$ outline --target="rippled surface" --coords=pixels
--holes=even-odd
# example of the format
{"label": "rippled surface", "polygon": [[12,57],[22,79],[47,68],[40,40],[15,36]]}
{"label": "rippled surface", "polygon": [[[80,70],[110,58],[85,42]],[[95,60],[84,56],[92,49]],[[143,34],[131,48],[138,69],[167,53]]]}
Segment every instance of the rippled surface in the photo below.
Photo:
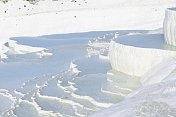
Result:
{"label": "rippled surface", "polygon": [[[92,115],[97,117],[120,116],[128,117],[135,116],[175,116],[175,103],[171,103],[175,101],[175,88],[174,71],[169,79],[174,79],[172,80],[167,80],[162,83],[154,84],[146,86],[141,85],[140,78],[127,75],[110,69],[111,67],[108,56],[109,48],[109,43],[113,40],[117,40],[121,36],[128,36],[129,34],[148,33],[145,31],[113,31],[109,32],[98,32],[78,34],[71,34],[59,36],[59,35],[30,38],[12,38],[19,43],[17,44],[22,44],[31,46],[48,48],[43,52],[48,52],[54,54],[51,56],[38,56],[40,52],[37,52],[25,54],[18,54],[8,53],[9,59],[5,60],[3,64],[0,65],[1,71],[6,68],[11,70],[14,74],[15,73],[13,82],[11,74],[0,75],[4,77],[9,78],[10,84],[16,83],[17,85],[13,91],[14,86],[10,90],[0,89],[0,99],[2,103],[0,106],[0,115],[4,117],[30,117],[79,117]],[[42,42],[37,45],[36,41]],[[24,81],[23,85],[19,85],[19,84]],[[22,68],[17,69],[17,65]],[[3,84],[3,79],[1,79],[1,84]],[[8,82],[5,86],[8,87]],[[64,37],[66,39],[60,39]],[[68,42],[70,38],[71,42]],[[98,113],[93,113],[98,111]]]}

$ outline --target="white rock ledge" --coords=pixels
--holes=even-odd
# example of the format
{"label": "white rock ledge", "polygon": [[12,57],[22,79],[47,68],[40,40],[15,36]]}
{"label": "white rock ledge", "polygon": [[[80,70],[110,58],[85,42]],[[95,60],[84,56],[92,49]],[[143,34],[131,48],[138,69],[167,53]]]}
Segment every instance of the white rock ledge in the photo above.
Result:
{"label": "white rock ledge", "polygon": [[164,43],[163,35],[157,35],[159,34],[154,35],[150,35],[146,34],[147,35],[142,35],[124,36],[117,38],[117,40],[111,42],[109,52],[109,56],[112,68],[116,70],[130,75],[135,76],[141,77],[145,75],[145,73],[151,69],[153,67],[158,64],[164,59],[170,57],[175,57],[176,55],[176,51],[172,51],[175,50],[176,50],[176,47],[170,46]]}
{"label": "white rock ledge", "polygon": [[164,28],[165,41],[166,43],[171,45],[176,46],[176,8],[168,8],[167,10],[166,8],[165,14],[165,18],[163,26]]}

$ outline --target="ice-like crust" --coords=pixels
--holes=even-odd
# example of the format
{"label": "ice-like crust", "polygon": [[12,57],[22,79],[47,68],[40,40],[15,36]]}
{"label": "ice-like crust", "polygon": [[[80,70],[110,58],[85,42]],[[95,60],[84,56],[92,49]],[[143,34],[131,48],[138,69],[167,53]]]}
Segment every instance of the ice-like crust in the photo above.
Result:
{"label": "ice-like crust", "polygon": [[[176,73],[174,72],[169,75],[171,76],[164,77],[168,79],[159,83],[154,84],[142,87],[135,91],[134,91],[127,96],[125,100],[108,108],[98,112],[91,116],[92,117],[135,117],[133,116],[141,117],[145,116],[149,117],[164,116],[162,117],[170,116],[175,117],[176,113],[176,104],[174,100],[176,99],[175,93],[176,91],[176,80],[174,75],[172,75]],[[158,79],[158,76],[156,75],[153,76],[157,79]],[[160,70],[156,73],[160,74]],[[167,66],[166,66],[167,68],[170,64]]]}
{"label": "ice-like crust", "polygon": [[15,100],[16,102],[15,98],[13,98],[11,94],[6,90],[2,89],[0,89],[0,98],[1,102],[0,107],[0,116],[6,111],[10,109],[11,108],[13,108],[14,104]]}
{"label": "ice-like crust", "polygon": [[[111,68],[109,61],[99,58],[104,55],[107,59],[110,41],[111,40],[117,41],[112,43],[122,46],[125,51],[130,53],[132,50],[140,61],[143,54],[152,55],[145,60],[149,63],[158,55],[159,59],[166,56],[175,55],[175,51],[161,50],[169,48],[165,48],[163,36],[157,31],[143,32],[131,31],[119,32],[121,31],[117,32],[106,34],[89,41],[89,45],[87,50],[83,47],[76,48],[74,52],[74,46],[65,46],[61,49],[60,47],[55,50],[49,49],[53,54],[53,56],[60,55],[57,60],[63,61],[62,58],[70,60],[67,61],[70,63],[65,71],[53,74],[47,74],[27,81],[19,88],[15,89],[15,91],[9,92],[5,90],[0,90],[0,100],[3,100],[2,106],[6,104],[5,108],[0,107],[0,116],[7,117],[23,117],[24,115],[27,117],[76,117],[86,117],[99,110],[109,107],[109,108],[96,113],[95,113],[94,117],[113,117],[153,116],[174,116],[176,113],[175,99],[176,89],[176,74],[175,70],[176,66],[176,62],[174,58],[166,59],[151,69],[141,81],[138,77],[136,77],[124,74],[115,70],[110,70]],[[8,47],[14,47],[13,50],[17,50],[21,52],[20,46],[15,43],[8,44]],[[140,39],[142,39],[140,43],[134,43]],[[29,47],[32,51],[37,49]],[[26,54],[26,58],[32,55]],[[49,58],[45,60],[53,60],[55,59]],[[128,52],[125,48],[129,48]],[[118,52],[117,49],[113,52]],[[69,59],[68,56],[73,56]],[[62,50],[62,53],[58,52]]]}
{"label": "ice-like crust", "polygon": [[166,8],[165,14],[165,18],[163,27],[164,27],[165,42],[168,44],[175,46],[176,46],[176,8],[168,8],[167,10]]}
{"label": "ice-like crust", "polygon": [[142,82],[143,86],[150,85],[152,84],[161,82],[164,78],[168,77],[169,75],[170,74],[174,71],[176,67],[176,63],[174,58],[168,58],[170,59],[165,59],[160,63],[148,71],[146,75],[141,79],[141,84]]}
{"label": "ice-like crust", "polygon": [[150,48],[143,48],[131,46],[126,45],[114,42],[113,40],[110,45],[109,54],[111,64],[113,69],[130,75],[137,76],[144,76],[145,73],[153,67],[159,63],[165,58],[170,57],[174,57],[176,54],[176,52],[174,51],[165,50]]}

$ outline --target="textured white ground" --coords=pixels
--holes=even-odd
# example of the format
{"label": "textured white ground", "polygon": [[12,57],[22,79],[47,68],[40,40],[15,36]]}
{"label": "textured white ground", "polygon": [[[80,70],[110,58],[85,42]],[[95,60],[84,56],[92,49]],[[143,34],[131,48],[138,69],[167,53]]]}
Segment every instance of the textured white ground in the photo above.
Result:
{"label": "textured white ground", "polygon": [[165,38],[166,43],[170,45],[176,46],[175,36],[176,37],[175,35],[176,29],[175,30],[176,23],[175,25],[176,12],[175,14],[176,8],[169,8],[167,9],[166,10],[166,14],[163,27],[164,28]]}
{"label": "textured white ground", "polygon": [[176,56],[176,48],[168,45],[166,44],[165,43],[164,39],[163,34],[154,34],[150,32],[149,33],[145,33],[129,35],[122,36],[118,38],[118,39],[111,42],[110,47],[109,55],[112,68],[116,70],[133,76],[137,76],[141,77],[145,75],[147,72],[148,71],[162,61],[167,58],[174,57]]}
{"label": "textured white ground", "polygon": [[[141,117],[146,116],[154,117],[158,116],[169,117],[175,117],[176,113],[176,73],[175,71],[176,67],[175,48],[164,43],[163,25],[165,9],[176,5],[174,0],[103,0],[79,0],[72,2],[68,0],[61,0],[53,2],[49,1],[42,1],[36,5],[32,5],[27,2],[17,0],[4,4],[0,2],[0,53],[1,57],[0,70],[0,116],[5,117],[78,117],[84,116],[103,117],[132,117],[137,116]],[[116,63],[116,58],[112,58],[119,51],[124,54],[120,62],[121,68],[125,68],[122,72],[112,69],[119,67]],[[135,73],[129,73],[130,69],[125,69],[130,65],[134,67]],[[135,48],[134,53],[125,53]],[[112,46],[117,43],[121,46]],[[139,55],[134,57],[137,52]]]}

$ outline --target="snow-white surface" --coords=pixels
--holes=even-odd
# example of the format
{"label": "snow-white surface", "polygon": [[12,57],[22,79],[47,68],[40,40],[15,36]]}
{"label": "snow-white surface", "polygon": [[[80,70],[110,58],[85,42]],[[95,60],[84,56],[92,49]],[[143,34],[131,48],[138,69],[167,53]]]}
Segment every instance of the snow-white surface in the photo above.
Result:
{"label": "snow-white surface", "polygon": [[[119,29],[122,30],[149,29],[153,29],[160,28],[163,23],[164,13],[165,8],[174,6],[175,2],[171,0],[168,1],[164,0],[162,2],[158,0],[154,2],[150,0],[149,1],[141,0],[143,1],[136,0],[132,2],[128,0],[129,1],[118,1],[112,0],[107,2],[106,0],[101,0],[96,1],[92,0],[87,1],[81,0],[76,2],[76,3],[64,0],[56,2],[46,1],[42,1],[37,4],[39,5],[32,5],[27,2],[20,0],[15,1],[10,1],[5,4],[0,1],[0,10],[1,14],[0,21],[0,32],[1,46],[5,42],[7,42],[10,37],[23,36],[35,36],[53,34],[77,32],[93,31],[106,30],[115,30]],[[1,54],[0,55],[4,57],[5,50],[1,47],[0,50]],[[80,2],[84,2],[83,4]],[[23,6],[26,5],[26,7]]]}
{"label": "snow-white surface", "polygon": [[163,35],[157,34],[152,34],[148,33],[150,34],[141,34],[122,36],[118,37],[116,41],[112,41],[110,45],[109,56],[112,68],[116,70],[133,76],[137,76],[140,77],[145,75],[148,71],[159,63],[164,59],[167,58],[174,57],[176,56],[176,52],[174,51],[174,47],[170,49],[168,45],[165,44],[163,39]]}
{"label": "snow-white surface", "polygon": [[[75,42],[68,43],[68,38],[71,42],[70,34],[65,35],[65,40],[59,39],[59,35],[42,36],[43,42],[39,36],[34,39],[30,38],[14,38],[18,43],[29,44],[30,46],[34,45],[38,47],[47,47],[53,55],[42,59],[38,58],[30,54],[25,56],[9,56],[8,61],[3,61],[5,62],[4,66],[8,68],[14,67],[13,61],[18,61],[24,59],[25,61],[17,63],[23,65],[27,63],[31,63],[35,66],[41,63],[33,63],[42,60],[42,64],[46,64],[49,69],[52,67],[59,68],[49,64],[44,59],[52,61],[53,63],[62,67],[62,63],[57,63],[55,59],[66,63],[70,61],[70,64],[66,65],[66,71],[56,73],[59,69],[53,74],[37,77],[26,82],[20,87],[10,92],[12,96],[9,101],[9,96],[6,98],[10,106],[0,114],[4,117],[8,115],[13,116],[20,116],[24,115],[37,117],[40,116],[88,116],[88,115],[104,117],[109,116],[125,116],[146,115],[150,116],[151,114],[162,115],[174,115],[175,113],[173,100],[175,99],[174,94],[174,86],[172,84],[175,78],[175,59],[169,58],[157,65],[150,71],[149,71],[145,77],[141,79],[142,83],[140,83],[140,79],[136,77],[127,75],[110,69],[111,69],[110,63],[108,59],[102,59],[98,56],[108,56],[109,47],[111,40],[117,41],[118,40],[117,36],[130,37],[130,35],[137,34],[149,35],[153,32],[154,36],[162,35],[156,31],[112,31],[108,32],[95,32],[76,34],[79,37],[85,37],[80,40],[83,40],[94,34],[99,34],[99,36],[92,40],[92,39],[85,41],[90,43],[88,47],[84,41],[77,43],[83,46],[77,45],[74,46]],[[162,94],[163,90],[169,90],[170,92],[167,91],[167,95],[171,95],[169,98],[162,96],[166,94]],[[97,110],[109,107],[111,108],[100,111]],[[38,44],[32,42],[38,41],[38,38],[41,42]],[[159,36],[159,38],[164,40],[163,36]],[[43,71],[43,67],[36,67],[39,68]],[[147,111],[140,111],[144,108]],[[47,37],[51,43],[48,43]],[[156,101],[158,96],[160,100]],[[75,37],[73,33],[71,37]],[[35,71],[34,66],[32,72]],[[150,102],[149,97],[152,97]],[[112,104],[117,104],[111,107]],[[93,113],[97,111],[99,112],[94,114]],[[14,70],[18,73],[20,71]],[[67,60],[63,60],[67,58]],[[155,78],[155,80],[151,79]]]}
{"label": "snow-white surface", "polygon": [[[127,97],[125,100],[111,107],[100,111],[91,116],[92,117],[115,117],[119,116],[122,117],[147,116],[164,116],[162,117],[170,116],[174,117],[176,113],[176,106],[175,100],[176,98],[175,93],[176,89],[175,82],[175,78],[173,75],[170,77],[166,77],[167,79],[167,81],[162,82],[155,84],[146,86],[142,88],[140,88],[129,95]],[[157,73],[160,74],[160,72]],[[157,77],[158,76],[154,77],[157,78]],[[171,73],[174,74],[176,73]]]}
{"label": "snow-white surface", "polygon": [[[77,2],[72,2],[68,0],[61,0],[53,2],[49,1],[44,1],[40,2],[36,5],[32,5],[24,1],[18,0],[16,1],[11,1],[5,4],[0,3],[0,52],[1,56],[0,71],[0,101],[3,102],[0,106],[0,116],[7,117],[41,117],[65,117],[74,116],[78,117],[91,115],[97,117],[120,116],[124,117],[143,116],[172,116],[176,115],[175,92],[175,47],[164,44],[164,36],[162,31],[162,27],[165,9],[176,5],[174,0],[117,0],[77,0]],[[117,68],[116,64],[117,60],[112,57],[116,54],[115,47],[120,47],[118,51],[121,49],[123,54],[129,58],[123,57],[121,65],[127,62],[123,68],[125,73],[130,72],[131,75],[144,76],[140,77],[131,76],[112,69],[110,63]],[[110,46],[110,58],[108,57],[109,53]],[[127,65],[132,67],[127,69]],[[134,49],[133,54],[130,51]],[[128,61],[130,56],[132,60]],[[128,54],[123,52],[129,52]],[[101,109],[108,108],[104,110]]]}
{"label": "snow-white surface", "polygon": [[160,82],[168,76],[173,72],[174,72],[174,71],[176,67],[175,58],[169,57],[171,58],[167,58],[165,59],[157,65],[149,70],[146,74],[141,80],[141,82],[144,86],[149,85],[156,83],[159,83]]}
{"label": "snow-white surface", "polygon": [[170,8],[166,9],[165,13],[164,26],[163,24],[165,39],[166,43],[170,44],[171,45],[176,46],[176,34],[175,36],[176,31],[175,26],[176,28],[175,18],[176,20],[176,8]]}

